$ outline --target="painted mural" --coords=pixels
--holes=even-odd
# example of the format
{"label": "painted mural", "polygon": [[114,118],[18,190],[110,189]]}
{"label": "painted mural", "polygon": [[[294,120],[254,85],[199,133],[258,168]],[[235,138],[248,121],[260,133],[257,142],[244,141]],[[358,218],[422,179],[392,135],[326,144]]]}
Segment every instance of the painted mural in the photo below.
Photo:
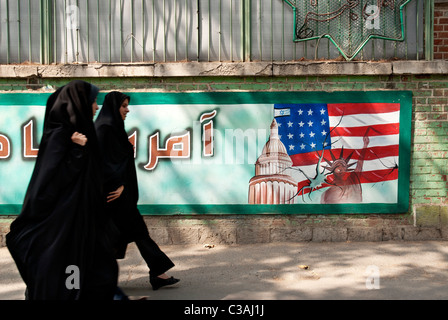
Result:
{"label": "painted mural", "polygon": [[360,203],[396,203],[398,198],[399,145],[400,133],[400,103],[370,103],[317,104],[274,104],[275,118],[271,125],[270,138],[256,164],[256,175],[250,182],[249,202],[271,204],[278,203],[319,203],[323,204]]}
{"label": "painted mural", "polygon": [[[139,204],[142,214],[216,214],[279,213],[284,214],[321,213],[383,213],[406,212],[409,200],[409,165],[412,94],[404,91],[383,91],[379,92],[289,92],[173,93],[127,92],[131,97],[130,113],[124,123],[134,147],[140,194]],[[46,101],[50,94],[6,93],[0,95],[0,182],[0,214],[18,214],[32,172],[39,147]],[[97,98],[100,105],[105,93]]]}

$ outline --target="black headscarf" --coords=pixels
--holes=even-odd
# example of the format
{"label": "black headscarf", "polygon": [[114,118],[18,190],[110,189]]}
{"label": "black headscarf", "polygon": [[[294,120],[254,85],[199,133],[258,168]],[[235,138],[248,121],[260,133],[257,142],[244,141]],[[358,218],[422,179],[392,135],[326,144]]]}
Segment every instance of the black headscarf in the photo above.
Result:
{"label": "black headscarf", "polygon": [[[98,252],[101,231],[98,227],[104,213],[102,199],[101,161],[96,134],[94,127],[92,105],[98,91],[96,87],[84,81],[72,81],[49,97],[46,107],[43,133],[35,166],[26,194],[21,213],[11,225],[11,230],[6,239],[7,245],[27,286],[29,299],[47,300],[62,299],[81,299],[88,296],[95,284],[91,271],[102,252]],[[78,267],[80,278],[80,289],[66,287],[66,281],[69,276],[66,269],[70,266]],[[72,142],[71,137],[74,132],[84,134],[88,141],[84,147]],[[108,264],[109,285],[113,291],[116,285],[115,271],[116,265]]]}
{"label": "black headscarf", "polygon": [[130,97],[120,92],[114,91],[106,95],[102,108],[95,122],[95,126],[103,157],[103,171],[105,182],[104,187],[106,193],[114,191],[119,187],[126,184],[127,166],[130,165],[135,166],[133,157],[134,151],[132,144],[129,142],[127,133],[125,129],[125,125],[120,113],[120,107],[126,99],[130,102]]}

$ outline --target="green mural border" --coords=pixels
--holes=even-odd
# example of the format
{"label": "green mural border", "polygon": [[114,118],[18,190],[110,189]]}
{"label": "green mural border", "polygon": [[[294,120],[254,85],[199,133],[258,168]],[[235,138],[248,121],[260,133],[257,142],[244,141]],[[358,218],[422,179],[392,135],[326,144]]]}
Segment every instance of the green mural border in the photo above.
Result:
{"label": "green mural border", "polygon": [[[182,215],[205,214],[340,214],[386,214],[405,213],[409,211],[410,185],[410,159],[411,139],[412,91],[338,91],[336,92],[211,92],[177,93],[127,92],[132,98],[132,104],[137,105],[150,103],[155,105],[166,104],[201,104],[218,103],[223,105],[227,104],[286,103],[340,103],[349,102],[354,103],[371,102],[400,103],[400,133],[398,187],[398,203],[334,204],[296,204],[274,205],[237,204],[227,205],[186,204],[178,205],[139,205],[140,212],[144,215]],[[0,98],[0,105],[16,106],[21,105],[45,105],[50,93],[1,93]],[[20,213],[21,204],[0,205],[0,215],[16,215]],[[106,93],[100,93],[98,101],[100,105]]]}

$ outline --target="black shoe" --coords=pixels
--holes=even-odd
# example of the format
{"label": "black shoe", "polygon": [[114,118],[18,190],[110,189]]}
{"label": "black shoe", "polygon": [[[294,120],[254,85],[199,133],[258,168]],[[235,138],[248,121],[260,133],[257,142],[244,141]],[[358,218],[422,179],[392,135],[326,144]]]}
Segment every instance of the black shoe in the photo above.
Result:
{"label": "black shoe", "polygon": [[123,292],[121,288],[117,287],[115,292],[113,300],[129,300],[128,296]]}
{"label": "black shoe", "polygon": [[169,279],[164,279],[157,277],[150,277],[150,282],[152,286],[153,290],[157,290],[162,287],[164,286],[171,285],[175,284],[180,281],[180,280],[173,277],[167,278]]}

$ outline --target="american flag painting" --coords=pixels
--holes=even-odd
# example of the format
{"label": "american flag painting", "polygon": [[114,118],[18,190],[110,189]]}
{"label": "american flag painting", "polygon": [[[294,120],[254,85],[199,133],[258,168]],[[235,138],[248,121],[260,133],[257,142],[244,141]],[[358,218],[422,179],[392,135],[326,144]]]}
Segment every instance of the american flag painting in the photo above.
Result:
{"label": "american flag painting", "polygon": [[400,135],[400,103],[305,103],[301,104],[274,104],[274,116],[278,126],[278,135],[292,161],[292,166],[283,171],[297,182],[297,189],[294,196],[294,203],[319,203],[323,204],[344,203],[396,203],[398,195],[399,149]]}

